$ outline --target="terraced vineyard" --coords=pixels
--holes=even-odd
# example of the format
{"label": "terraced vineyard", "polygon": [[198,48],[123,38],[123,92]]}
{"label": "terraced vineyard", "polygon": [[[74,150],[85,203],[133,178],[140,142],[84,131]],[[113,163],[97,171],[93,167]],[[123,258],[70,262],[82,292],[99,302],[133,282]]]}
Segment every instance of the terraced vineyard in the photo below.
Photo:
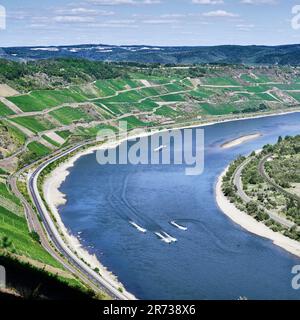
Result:
{"label": "terraced vineyard", "polygon": [[[2,127],[6,129],[9,120],[10,130],[18,130],[26,141],[24,152],[16,159],[28,159],[29,154],[44,155],[70,142],[96,136],[98,125],[107,125],[115,127],[119,119],[136,119],[129,124],[131,129],[139,127],[159,127],[167,125],[188,124],[196,121],[201,122],[212,120],[216,117],[220,118],[241,116],[257,112],[275,112],[289,108],[298,106],[300,100],[299,71],[295,68],[266,67],[254,68],[238,66],[225,67],[219,66],[202,66],[178,70],[170,68],[158,68],[140,69],[136,67],[126,67],[127,76],[98,80],[54,89],[32,90],[26,93],[2,98],[0,105],[0,116],[2,120]],[[5,155],[13,154],[13,150],[9,150]],[[19,144],[17,143],[14,151],[18,151]],[[189,73],[198,75],[189,78]],[[45,147],[37,147],[36,143]],[[12,135],[8,132],[8,139]]]}

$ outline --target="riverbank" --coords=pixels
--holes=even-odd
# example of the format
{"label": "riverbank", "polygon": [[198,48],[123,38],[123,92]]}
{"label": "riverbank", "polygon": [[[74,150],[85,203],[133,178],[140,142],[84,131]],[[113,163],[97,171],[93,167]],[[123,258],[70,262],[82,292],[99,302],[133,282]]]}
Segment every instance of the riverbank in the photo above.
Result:
{"label": "riverbank", "polygon": [[263,113],[255,113],[248,115],[240,115],[238,116],[225,118],[223,117],[218,120],[212,120],[205,122],[200,121],[200,120],[190,125],[177,124],[179,125],[177,127],[175,123],[172,128],[168,129],[164,129],[159,132],[170,130],[183,129],[199,127],[203,127],[230,122],[241,121],[271,117],[280,116],[296,113],[300,113],[300,108],[294,108],[296,109],[285,111],[287,110],[278,110],[273,112]]}
{"label": "riverbank", "polygon": [[244,143],[258,138],[262,136],[262,134],[261,133],[257,133],[255,134],[254,134],[242,136],[236,139],[226,142],[220,146],[222,147],[220,148],[227,149],[232,148]]}
{"label": "riverbank", "polygon": [[300,243],[285,236],[268,228],[266,225],[261,222],[259,222],[252,217],[246,213],[240,210],[232,203],[226,198],[222,191],[222,179],[226,174],[229,167],[227,167],[218,178],[215,190],[216,201],[219,208],[222,212],[234,222],[251,233],[269,239],[276,245],[287,251],[295,256],[300,257]]}

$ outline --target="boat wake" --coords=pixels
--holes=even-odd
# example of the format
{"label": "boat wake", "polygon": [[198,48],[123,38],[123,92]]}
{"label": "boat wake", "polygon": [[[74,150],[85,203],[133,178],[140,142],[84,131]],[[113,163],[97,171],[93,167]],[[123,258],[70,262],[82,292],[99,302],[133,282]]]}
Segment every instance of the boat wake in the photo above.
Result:
{"label": "boat wake", "polygon": [[184,226],[178,224],[174,221],[171,221],[170,224],[179,229],[185,231],[187,231],[188,228]]}
{"label": "boat wake", "polygon": [[158,237],[159,238],[164,242],[169,244],[173,242],[177,242],[177,240],[178,239],[174,238],[165,232],[163,231],[161,232],[155,232],[155,233]]}
{"label": "boat wake", "polygon": [[140,226],[136,223],[132,221],[129,221],[129,223],[139,231],[143,233],[145,233],[148,231],[146,229]]}

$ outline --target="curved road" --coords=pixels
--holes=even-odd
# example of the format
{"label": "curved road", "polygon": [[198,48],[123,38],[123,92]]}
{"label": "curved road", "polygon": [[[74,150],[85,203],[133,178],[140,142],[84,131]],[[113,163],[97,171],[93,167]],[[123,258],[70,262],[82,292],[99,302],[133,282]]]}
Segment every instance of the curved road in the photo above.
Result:
{"label": "curved road", "polygon": [[47,166],[63,157],[68,155],[73,152],[82,147],[82,145],[78,145],[50,159],[38,166],[38,167],[30,176],[28,184],[30,194],[41,218],[49,239],[60,253],[64,256],[71,265],[75,267],[93,283],[98,287],[100,286],[106,292],[115,299],[124,300],[130,300],[135,298],[131,294],[120,292],[116,286],[116,283],[108,277],[103,275],[101,276],[93,270],[77,256],[75,254],[66,244],[62,238],[51,217],[39,193],[37,181],[40,174]]}
{"label": "curved road", "polygon": [[[245,166],[254,158],[250,157],[242,163],[236,170],[234,174],[233,181],[233,182],[237,189],[237,192],[240,197],[245,203],[248,203],[253,200],[247,195],[243,189],[242,180],[241,178],[242,172],[245,167]],[[290,228],[294,226],[295,224],[291,221],[284,218],[270,211],[265,209],[263,206],[258,206],[262,209],[268,214],[271,219],[285,227]]]}

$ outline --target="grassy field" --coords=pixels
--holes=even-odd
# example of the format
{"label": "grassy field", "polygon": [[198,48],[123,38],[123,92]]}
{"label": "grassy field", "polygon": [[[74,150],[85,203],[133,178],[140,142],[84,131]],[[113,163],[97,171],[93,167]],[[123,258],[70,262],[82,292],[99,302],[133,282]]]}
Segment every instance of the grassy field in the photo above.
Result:
{"label": "grassy field", "polygon": [[74,103],[79,102],[77,103],[83,102],[87,100],[87,98],[80,94],[76,92],[69,89],[64,89],[60,90],[48,90],[32,91],[31,96],[42,102],[47,108],[53,107],[66,103]]}
{"label": "grassy field", "polygon": [[201,106],[206,113],[210,115],[222,115],[229,114],[236,110],[236,108],[232,105],[228,105],[226,104],[222,105],[218,105],[203,103],[205,104],[201,104]]}
{"label": "grassy field", "polygon": [[40,143],[34,141],[34,142],[29,143],[27,147],[29,151],[30,151],[36,155],[38,157],[42,157],[47,155],[50,154],[51,150],[47,148],[47,147]]}
{"label": "grassy field", "polygon": [[28,129],[33,132],[36,133],[52,129],[56,128],[55,127],[55,125],[49,121],[44,118],[40,117],[20,117],[12,119],[12,121],[17,123]]}
{"label": "grassy field", "polygon": [[160,108],[156,110],[155,114],[157,115],[161,115],[161,116],[173,118],[179,116],[181,113],[175,110],[170,107],[166,106],[164,106],[160,107]]}
{"label": "grassy field", "polygon": [[184,86],[179,83],[171,83],[173,84],[168,84],[164,86],[167,90],[170,93],[175,92],[179,92],[189,90],[190,88]]}
{"label": "grassy field", "polygon": [[13,202],[18,205],[21,205],[20,200],[11,193],[8,189],[6,185],[7,184],[1,183],[0,184],[0,195],[5,198]]}
{"label": "grassy field", "polygon": [[[3,239],[3,237],[7,237],[10,244],[6,249],[11,252],[20,255],[24,255],[30,258],[47,264],[58,268],[62,268],[60,264],[55,260],[43,249],[39,243],[30,236],[25,218],[20,217],[0,206],[0,239]],[[4,247],[3,246],[2,242],[0,247]]]}
{"label": "grassy field", "polygon": [[205,79],[205,83],[206,85],[221,86],[240,86],[240,83],[233,79],[234,78],[228,77],[210,77]]}
{"label": "grassy field", "polygon": [[61,137],[66,140],[72,133],[68,130],[63,130],[65,131],[57,131],[56,134],[57,134]]}
{"label": "grassy field", "polygon": [[119,131],[118,130],[117,128],[109,125],[99,125],[89,128],[83,128],[79,127],[77,130],[77,134],[90,138],[97,137],[99,134],[101,137],[101,131],[104,130],[111,130],[115,132]]}
{"label": "grassy field", "polygon": [[248,86],[245,88],[248,92],[255,93],[255,94],[264,92],[271,89],[271,87],[270,86],[262,85],[258,85],[256,86]]}
{"label": "grassy field", "polygon": [[95,82],[95,86],[97,87],[99,94],[100,97],[104,97],[111,96],[115,94],[115,90],[108,85],[110,84],[106,81],[102,80],[103,81],[97,81]]}
{"label": "grassy field", "polygon": [[44,135],[42,136],[44,140],[45,140],[51,144],[56,147],[60,147],[62,145],[57,142],[53,140],[46,135]]}
{"label": "grassy field", "polygon": [[92,120],[92,117],[90,116],[81,109],[75,109],[67,106],[50,112],[50,115],[57,119],[61,124],[65,125],[69,125],[73,123],[75,121],[87,122]]}
{"label": "grassy field", "polygon": [[108,85],[116,91],[119,91],[132,88],[132,89],[135,88],[142,86],[142,84],[138,81],[137,81],[130,79],[113,79],[107,81]]}
{"label": "grassy field", "polygon": [[128,129],[133,129],[139,127],[151,126],[150,125],[152,124],[146,123],[144,122],[139,120],[139,119],[134,116],[128,116],[130,117],[126,117],[121,120],[126,121],[127,121],[128,127]]}
{"label": "grassy field", "polygon": [[0,122],[0,126],[1,124],[5,125],[6,128],[10,136],[13,137],[14,140],[16,144],[24,144],[26,140],[26,137],[23,132],[22,133],[19,129],[15,127],[11,124],[6,121],[5,121],[1,123]]}
{"label": "grassy field", "polygon": [[263,83],[265,83],[272,82],[272,81],[268,76],[264,75],[256,75],[256,77],[251,76],[248,74],[243,74],[242,76],[241,74],[241,79],[252,84]]}
{"label": "grassy field", "polygon": [[8,100],[9,100],[19,107],[23,112],[40,111],[46,109],[47,107],[43,102],[37,99],[30,95],[20,95],[22,96],[9,97]]}
{"label": "grassy field", "polygon": [[13,111],[1,102],[0,103],[0,117],[4,117],[9,115],[13,115],[14,113]]}
{"label": "grassy field", "polygon": [[29,94],[7,98],[12,102],[18,106],[23,112],[38,111],[57,106],[66,103],[70,103],[83,102],[87,100],[87,98],[75,91],[68,89],[64,89],[60,90],[41,90],[33,91]]}
{"label": "grassy field", "polygon": [[211,90],[209,90],[205,88],[200,88],[196,90],[194,90],[189,92],[189,95],[198,99],[206,99],[212,96],[213,94],[214,96],[214,92]]}
{"label": "grassy field", "polygon": [[[129,103],[134,103],[144,98],[144,97],[139,91],[135,91],[135,90],[133,91],[123,92],[116,96],[103,100],[104,103],[114,102],[118,102],[118,103],[122,102]],[[101,99],[100,102],[102,101]]]}
{"label": "grassy field", "polygon": [[161,96],[160,99],[165,102],[181,102],[185,101],[185,97],[183,95],[177,94],[169,94],[167,95]]}

